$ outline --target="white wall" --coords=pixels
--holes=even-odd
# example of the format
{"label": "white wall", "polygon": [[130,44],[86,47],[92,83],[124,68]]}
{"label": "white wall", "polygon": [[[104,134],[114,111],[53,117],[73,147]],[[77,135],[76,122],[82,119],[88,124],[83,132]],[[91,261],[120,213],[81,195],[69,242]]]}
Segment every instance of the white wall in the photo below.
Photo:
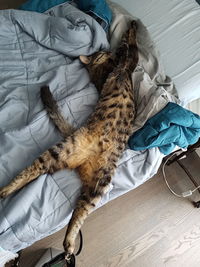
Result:
{"label": "white wall", "polygon": [[198,113],[196,114],[200,115],[200,99],[198,99],[192,102],[188,105],[188,109],[195,113]]}

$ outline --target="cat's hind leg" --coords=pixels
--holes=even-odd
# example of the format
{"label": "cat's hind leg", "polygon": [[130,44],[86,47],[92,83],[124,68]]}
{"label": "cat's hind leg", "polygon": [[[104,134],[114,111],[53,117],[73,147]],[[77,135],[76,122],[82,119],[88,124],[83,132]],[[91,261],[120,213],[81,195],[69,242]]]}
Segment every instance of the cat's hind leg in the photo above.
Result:
{"label": "cat's hind leg", "polygon": [[107,193],[110,187],[111,177],[113,173],[113,168],[104,167],[99,170],[96,174],[94,181],[93,180],[88,184],[84,184],[82,188],[82,192],[77,202],[76,208],[75,209],[72,215],[72,217],[68,225],[67,231],[64,240],[63,244],[66,254],[66,258],[67,258],[73,253],[75,246],[75,241],[81,227],[88,216],[97,206],[100,201],[101,201],[103,194]]}
{"label": "cat's hind leg", "polygon": [[64,168],[64,164],[60,162],[56,164],[56,157],[58,157],[59,151],[60,150],[58,147],[57,151],[56,153],[56,149],[53,146],[52,148],[46,151],[38,158],[34,161],[32,165],[31,165],[25,169],[17,176],[11,181],[11,183],[4,187],[0,188],[0,198],[4,198],[25,186],[27,184],[39,177],[41,175],[47,173],[51,173],[62,168]]}

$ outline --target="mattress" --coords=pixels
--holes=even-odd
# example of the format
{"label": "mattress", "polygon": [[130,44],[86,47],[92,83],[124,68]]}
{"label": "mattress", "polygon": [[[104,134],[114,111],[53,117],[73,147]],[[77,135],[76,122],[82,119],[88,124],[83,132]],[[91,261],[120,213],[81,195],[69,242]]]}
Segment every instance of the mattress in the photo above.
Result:
{"label": "mattress", "polygon": [[[161,0],[160,1],[154,0],[151,1],[145,0],[136,1],[132,0],[113,0],[113,2],[118,3],[126,9],[133,15],[140,18],[150,33],[157,47],[160,52],[162,61],[165,69],[166,74],[172,78],[175,84],[180,99],[183,105],[186,105],[196,99],[200,98],[200,18],[200,5],[194,0],[186,0],[182,1],[178,0],[169,1]],[[198,112],[198,108],[190,104],[190,109]]]}

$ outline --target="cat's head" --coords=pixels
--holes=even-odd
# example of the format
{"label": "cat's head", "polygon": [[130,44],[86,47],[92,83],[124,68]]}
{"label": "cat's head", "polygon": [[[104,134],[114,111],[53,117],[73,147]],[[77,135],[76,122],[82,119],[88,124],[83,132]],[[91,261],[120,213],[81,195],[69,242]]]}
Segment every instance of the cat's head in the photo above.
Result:
{"label": "cat's head", "polygon": [[112,72],[113,69],[115,64],[114,63],[113,57],[111,52],[103,51],[99,51],[101,52],[97,52],[89,56],[82,56],[82,54],[79,58],[81,62],[85,65],[89,73],[91,81],[94,83],[98,90],[100,92],[104,83],[108,76],[110,72]]}
{"label": "cat's head", "polygon": [[103,64],[109,60],[112,56],[112,53],[111,52],[103,51],[99,51],[101,52],[97,52],[89,56],[85,56],[81,55],[79,58],[82,63],[86,65],[98,66],[99,65]]}

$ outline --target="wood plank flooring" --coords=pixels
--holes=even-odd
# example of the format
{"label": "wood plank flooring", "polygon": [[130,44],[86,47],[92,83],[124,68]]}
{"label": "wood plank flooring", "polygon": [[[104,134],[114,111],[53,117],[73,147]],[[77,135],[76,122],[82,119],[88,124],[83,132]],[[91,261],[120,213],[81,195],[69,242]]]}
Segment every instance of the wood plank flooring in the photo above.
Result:
{"label": "wood plank flooring", "polygon": [[[83,228],[84,246],[81,255],[77,257],[77,267],[162,267],[200,267],[200,262],[199,250],[200,248],[200,210],[193,207],[192,203],[187,199],[181,199],[171,195],[164,182],[160,171],[156,176],[138,188],[107,204],[90,215]],[[24,250],[22,256],[21,267],[33,267],[37,261],[44,252],[45,248],[52,247],[62,250],[62,244],[65,228],[57,233],[36,243],[32,246]],[[170,166],[165,168],[169,181],[177,192],[181,192],[194,187],[177,163],[175,163]],[[183,161],[186,166],[190,169],[200,183],[200,159],[195,153]],[[200,200],[200,194],[195,194],[193,199]]]}
{"label": "wood plank flooring", "polygon": [[0,9],[5,9],[18,8],[22,3],[26,2],[26,0],[0,0]]}

